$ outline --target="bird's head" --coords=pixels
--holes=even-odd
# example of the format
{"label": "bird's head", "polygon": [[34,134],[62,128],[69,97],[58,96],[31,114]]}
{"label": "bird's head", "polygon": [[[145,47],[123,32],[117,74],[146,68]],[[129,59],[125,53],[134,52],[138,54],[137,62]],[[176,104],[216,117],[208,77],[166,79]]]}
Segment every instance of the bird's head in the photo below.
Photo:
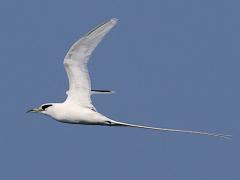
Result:
{"label": "bird's head", "polygon": [[52,103],[46,103],[48,104],[44,104],[37,108],[34,108],[27,111],[27,113],[30,112],[38,113],[47,114],[48,115],[51,110],[52,109],[54,104]]}

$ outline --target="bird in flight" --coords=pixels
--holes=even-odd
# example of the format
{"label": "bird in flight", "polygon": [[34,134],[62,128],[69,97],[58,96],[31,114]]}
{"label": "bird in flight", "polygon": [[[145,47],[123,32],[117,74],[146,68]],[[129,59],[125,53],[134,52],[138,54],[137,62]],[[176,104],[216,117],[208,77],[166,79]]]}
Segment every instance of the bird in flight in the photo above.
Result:
{"label": "bird in flight", "polygon": [[133,124],[117,121],[109,118],[99,113],[93,105],[91,99],[91,95],[96,94],[107,94],[113,92],[109,90],[91,90],[91,84],[87,66],[90,57],[93,51],[96,47],[101,41],[108,32],[117,24],[118,20],[114,18],[96,27],[89,32],[72,45],[64,59],[64,65],[69,81],[69,89],[66,93],[67,97],[64,103],[46,103],[37,108],[32,109],[26,112],[36,112],[44,114],[49,116],[60,122],[65,123],[77,124],[92,125],[113,126],[117,126],[139,128],[149,129],[161,131],[166,131],[188,133],[195,134],[206,135],[225,138],[230,138],[230,135],[221,134],[217,133],[211,133],[198,131],[186,130],[153,127]]}

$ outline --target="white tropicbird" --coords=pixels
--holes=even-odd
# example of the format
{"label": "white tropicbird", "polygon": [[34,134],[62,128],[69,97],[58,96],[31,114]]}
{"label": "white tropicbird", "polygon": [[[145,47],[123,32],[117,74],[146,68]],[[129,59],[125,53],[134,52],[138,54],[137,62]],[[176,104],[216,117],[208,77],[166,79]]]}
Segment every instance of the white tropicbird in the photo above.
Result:
{"label": "white tropicbird", "polygon": [[98,93],[110,93],[113,91],[103,90],[91,90],[91,85],[87,65],[90,56],[93,51],[103,38],[117,23],[117,19],[114,18],[98,26],[89,32],[83,37],[73,44],[65,57],[64,62],[64,66],[68,76],[69,82],[69,90],[65,93],[67,93],[67,99],[62,103],[48,103],[44,104],[37,108],[32,109],[26,112],[38,112],[49,116],[60,122],[66,123],[77,124],[92,125],[115,126],[120,126],[149,129],[163,131],[167,131],[188,133],[206,135],[225,138],[229,138],[231,136],[222,134],[196,131],[152,127],[132,124],[116,121],[109,118],[97,112],[91,101],[91,95]]}

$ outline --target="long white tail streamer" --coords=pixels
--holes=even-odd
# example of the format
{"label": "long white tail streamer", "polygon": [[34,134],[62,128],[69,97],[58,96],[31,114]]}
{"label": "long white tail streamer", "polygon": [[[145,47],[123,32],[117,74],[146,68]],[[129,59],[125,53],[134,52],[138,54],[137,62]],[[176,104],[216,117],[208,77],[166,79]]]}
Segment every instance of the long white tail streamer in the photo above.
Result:
{"label": "long white tail streamer", "polygon": [[140,128],[156,130],[161,131],[179,132],[183,133],[187,133],[203,135],[213,136],[216,137],[228,139],[231,139],[232,135],[228,135],[220,133],[213,133],[198,131],[186,130],[176,129],[166,128],[162,128],[147,126],[131,124],[122,122],[115,121],[111,121],[111,126],[122,126],[129,127]]}

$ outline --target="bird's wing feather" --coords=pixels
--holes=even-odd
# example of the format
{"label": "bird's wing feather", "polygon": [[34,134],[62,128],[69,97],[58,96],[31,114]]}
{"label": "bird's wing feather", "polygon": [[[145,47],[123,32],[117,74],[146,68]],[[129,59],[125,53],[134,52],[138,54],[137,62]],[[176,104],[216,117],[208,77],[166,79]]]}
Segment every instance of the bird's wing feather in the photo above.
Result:
{"label": "bird's wing feather", "polygon": [[69,82],[69,89],[67,92],[68,97],[65,102],[78,104],[82,106],[93,107],[90,97],[91,95],[91,84],[87,67],[87,64],[90,56],[93,51],[103,38],[117,23],[117,19],[112,19],[98,26],[89,32],[75,43],[72,46],[65,57],[64,62],[64,66],[68,76]]}

